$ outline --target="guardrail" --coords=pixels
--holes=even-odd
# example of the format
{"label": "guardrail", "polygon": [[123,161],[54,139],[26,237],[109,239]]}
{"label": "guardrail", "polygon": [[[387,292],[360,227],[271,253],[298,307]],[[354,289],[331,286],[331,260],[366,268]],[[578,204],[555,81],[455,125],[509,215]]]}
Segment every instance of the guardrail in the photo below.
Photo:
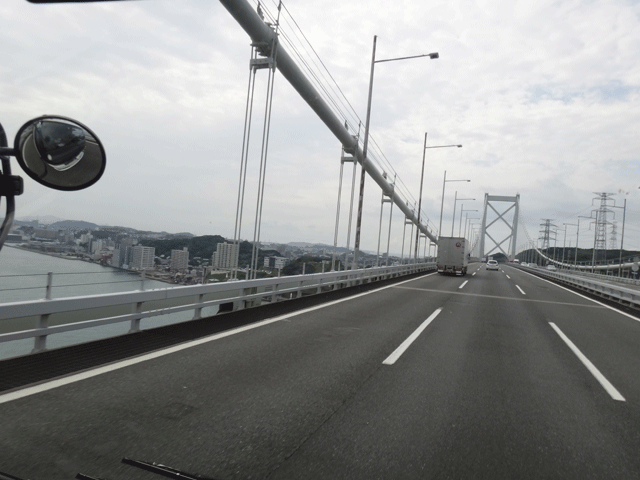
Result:
{"label": "guardrail", "polygon": [[565,269],[560,271],[562,273],[568,273],[574,275],[587,277],[604,280],[611,282],[624,284],[631,285],[640,286],[640,280],[632,278],[626,277],[619,277],[615,275],[609,275],[601,273],[586,272],[579,270]]}
{"label": "guardrail", "polygon": [[[26,324],[31,317],[36,327],[32,329],[20,329],[0,335],[0,343],[17,340],[34,338],[34,348],[32,353],[46,349],[47,336],[54,334],[130,321],[130,333],[139,331],[141,319],[178,312],[194,310],[193,319],[202,318],[203,308],[218,307],[218,312],[227,312],[300,297],[304,294],[312,294],[436,269],[435,263],[414,264],[330,272],[313,274],[168,288],[65,298],[35,300],[0,304],[0,322],[22,319],[19,323]],[[79,315],[82,319],[69,322],[68,317]]]}
{"label": "guardrail", "polygon": [[612,260],[611,263],[597,263],[593,265],[585,263],[566,263],[563,261],[559,261],[554,258],[548,256],[538,250],[536,250],[539,257],[561,268],[565,268],[573,270],[586,271],[607,271],[622,270],[638,268],[638,262],[635,261],[635,257],[625,257],[624,259],[616,261]]}
{"label": "guardrail", "polygon": [[[573,274],[557,271],[550,271],[543,268],[535,268],[519,265],[517,267],[542,277],[547,277],[569,286],[576,287],[580,289],[607,299],[615,301],[621,304],[640,309],[640,290],[631,289],[620,285],[616,285],[611,281],[600,281],[593,278],[598,277],[602,278],[602,275],[596,275]],[[615,278],[616,283],[620,280],[626,279]]]}

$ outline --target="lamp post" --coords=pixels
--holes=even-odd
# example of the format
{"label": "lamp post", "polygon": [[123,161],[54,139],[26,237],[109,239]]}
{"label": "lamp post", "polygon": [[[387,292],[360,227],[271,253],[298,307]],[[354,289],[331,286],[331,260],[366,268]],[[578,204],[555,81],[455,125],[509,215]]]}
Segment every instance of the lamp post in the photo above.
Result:
{"label": "lamp post", "polygon": [[[564,261],[564,252],[566,241],[566,226],[564,229],[560,229],[556,227],[555,233],[556,233],[554,241],[554,253],[553,258],[557,264],[558,262],[557,258],[559,257],[557,253],[557,235],[558,231],[564,231],[565,233],[564,237],[563,250],[563,259]],[[562,262],[559,263],[563,263],[563,261]]]}
{"label": "lamp post", "polygon": [[473,223],[470,221],[481,219],[478,217],[468,217],[468,214],[465,214],[465,226],[464,235],[462,235],[466,238],[467,231],[468,225],[470,225]]}
{"label": "lamp post", "polygon": [[469,242],[473,245],[472,246],[471,250],[472,252],[476,250],[477,241],[478,237],[478,232],[480,229],[482,224],[479,222],[469,222],[469,226],[470,236],[473,239]]}
{"label": "lamp post", "polygon": [[623,214],[623,222],[622,229],[621,244],[620,248],[619,267],[619,277],[622,277],[622,256],[624,237],[625,226],[626,208],[626,198],[624,199]]}
{"label": "lamp post", "polygon": [[447,180],[446,177],[446,169],[444,172],[443,187],[441,203],[441,209],[439,225],[438,234],[439,238],[441,236],[442,228],[443,208],[444,202],[444,198],[446,183],[449,182],[469,182],[472,180],[468,179],[457,179]]}
{"label": "lamp post", "polygon": [[[451,232],[451,236],[452,238],[454,234],[454,230],[456,211],[456,204],[458,199],[457,196],[457,190],[455,193],[454,206],[453,212],[452,227]],[[460,200],[467,201],[465,200],[475,201],[475,198],[461,198]]]}
{"label": "lamp post", "polygon": [[[461,148],[462,146],[461,144],[447,145],[435,146],[431,146],[427,147],[427,132],[425,132],[423,151],[422,168],[421,173],[420,188],[419,192],[418,217],[418,223],[422,222],[421,221],[421,203],[423,187],[424,170],[425,166],[426,149],[437,148],[448,148],[452,147]],[[418,252],[419,228],[416,234],[416,242],[414,256],[417,260]],[[445,175],[446,177],[446,170]]]}
{"label": "lamp post", "polygon": [[[624,206],[610,206],[610,208],[614,208],[623,209],[623,214],[622,233],[620,250],[619,259],[619,277],[622,277],[622,254],[624,238],[625,225],[626,209],[626,197],[624,200]],[[606,261],[606,254],[605,256],[605,263]]]}
{"label": "lamp post", "polygon": [[[593,217],[579,216],[578,223],[579,225],[579,219],[581,218],[593,220],[596,220],[597,223],[597,210],[596,212],[596,218],[594,219]],[[595,235],[594,237],[594,245],[592,259],[592,266],[593,267],[594,262],[595,250]],[[593,272],[596,271],[592,268],[592,273]],[[577,249],[576,250],[576,257],[577,255]],[[577,244],[576,243],[576,248],[577,248]],[[589,228],[590,230],[590,225]],[[579,231],[579,226],[578,229]]]}
{"label": "lamp post", "polygon": [[461,204],[461,211],[459,225],[459,231],[458,235],[459,237],[461,233],[462,217],[462,213],[465,212],[478,212],[478,210],[476,209],[464,209],[464,204]]}
{"label": "lamp post", "polygon": [[369,136],[370,119],[372,95],[374,72],[374,68],[375,64],[385,62],[409,59],[423,57],[428,57],[431,59],[435,59],[439,58],[439,53],[434,53],[379,60],[375,60],[376,50],[376,46],[377,36],[373,36],[373,44],[371,66],[368,96],[367,111],[365,125],[363,151],[363,157],[360,183],[356,230],[354,250],[353,269],[357,269],[360,244],[364,188],[366,173],[364,166],[367,159],[367,152]]}
{"label": "lamp post", "polygon": [[565,226],[569,225],[573,226],[577,226],[576,241],[576,245],[574,259],[574,266],[577,267],[577,254],[578,250],[579,232],[579,217],[578,219],[578,223],[576,224],[568,223],[564,223]]}

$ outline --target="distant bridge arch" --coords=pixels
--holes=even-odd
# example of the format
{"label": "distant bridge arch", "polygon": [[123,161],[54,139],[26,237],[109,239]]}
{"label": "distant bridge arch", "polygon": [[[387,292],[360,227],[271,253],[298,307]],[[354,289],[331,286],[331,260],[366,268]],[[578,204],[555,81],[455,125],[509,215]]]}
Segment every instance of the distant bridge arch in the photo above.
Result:
{"label": "distant bridge arch", "polygon": [[[492,195],[485,193],[480,240],[480,246],[479,257],[483,258],[498,250],[510,259],[515,258],[520,195],[512,196],[504,196]],[[496,226],[503,226],[499,221],[500,219],[508,228],[508,235],[500,241],[496,240],[488,231],[493,226],[492,233],[497,230]],[[498,216],[487,224],[488,209],[490,209]],[[487,237],[494,243],[494,247],[487,251],[485,241]],[[499,202],[504,209],[501,213],[493,204]],[[510,223],[506,217],[513,210],[513,215]],[[502,245],[509,240],[506,250]],[[504,226],[501,231],[504,232]]]}

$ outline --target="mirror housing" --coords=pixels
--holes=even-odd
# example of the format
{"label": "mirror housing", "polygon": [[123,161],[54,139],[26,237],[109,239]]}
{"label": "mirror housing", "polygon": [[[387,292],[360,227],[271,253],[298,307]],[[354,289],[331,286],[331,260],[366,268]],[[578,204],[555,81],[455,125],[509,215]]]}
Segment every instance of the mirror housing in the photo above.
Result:
{"label": "mirror housing", "polygon": [[69,191],[83,189],[97,182],[104,172],[106,165],[106,153],[98,137],[84,125],[70,118],[46,115],[29,121],[22,126],[16,135],[14,145],[17,161],[25,172],[38,183],[55,189]]}

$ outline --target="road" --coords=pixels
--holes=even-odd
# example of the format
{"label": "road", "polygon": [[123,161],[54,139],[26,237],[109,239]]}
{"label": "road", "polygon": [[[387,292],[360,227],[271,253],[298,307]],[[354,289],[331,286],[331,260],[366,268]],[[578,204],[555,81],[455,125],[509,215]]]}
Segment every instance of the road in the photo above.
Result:
{"label": "road", "polygon": [[431,274],[258,324],[204,339],[120,365],[116,363],[97,376],[91,370],[55,389],[41,383],[38,393],[21,396],[21,391],[0,396],[0,471],[31,480],[71,479],[79,472],[104,479],[157,479],[162,477],[119,463],[122,456],[162,464],[215,479],[403,479],[640,479],[640,321],[508,265],[495,272],[475,263],[466,277],[445,277]]}

